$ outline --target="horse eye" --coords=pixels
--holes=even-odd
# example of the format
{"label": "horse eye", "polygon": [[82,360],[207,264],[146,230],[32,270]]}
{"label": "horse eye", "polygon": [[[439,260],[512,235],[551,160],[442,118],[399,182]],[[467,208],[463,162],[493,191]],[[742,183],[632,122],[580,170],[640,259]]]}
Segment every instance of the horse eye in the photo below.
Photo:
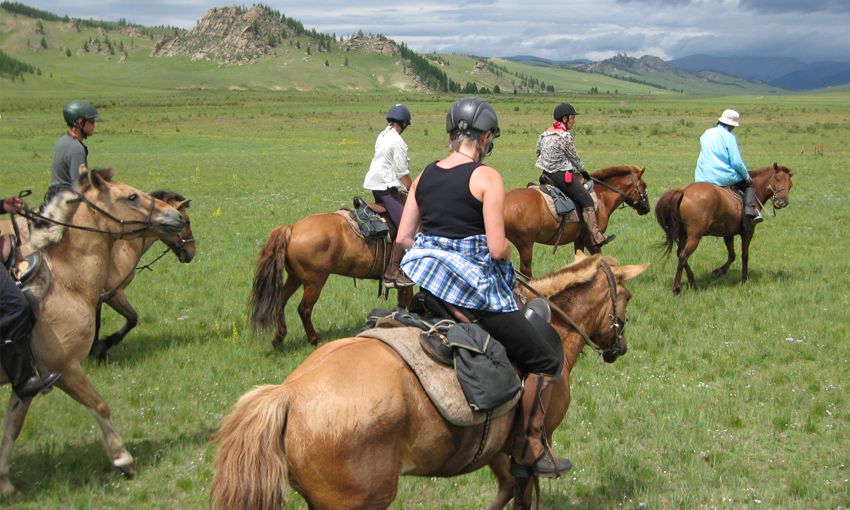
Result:
{"label": "horse eye", "polygon": [[131,201],[135,201],[138,199],[138,195],[134,193],[127,198]]}

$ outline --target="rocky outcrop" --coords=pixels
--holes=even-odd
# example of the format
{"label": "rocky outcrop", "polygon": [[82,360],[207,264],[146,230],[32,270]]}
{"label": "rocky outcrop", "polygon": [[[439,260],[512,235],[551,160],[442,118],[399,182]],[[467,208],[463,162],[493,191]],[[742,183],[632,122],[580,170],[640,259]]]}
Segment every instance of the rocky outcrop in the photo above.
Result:
{"label": "rocky outcrop", "polygon": [[359,50],[365,50],[377,52],[392,57],[401,57],[401,50],[394,44],[380,37],[374,37],[370,38],[363,35],[358,34],[340,44],[340,50],[347,52],[351,52]]}
{"label": "rocky outcrop", "polygon": [[151,52],[152,57],[185,55],[193,61],[202,60],[215,61],[225,65],[241,65],[247,63],[254,63],[260,58],[274,54],[272,44],[291,35],[290,30],[280,19],[267,13],[262,7],[256,5],[244,12],[237,6],[210,9],[198,24],[188,32],[176,37],[166,34],[156,44]]}
{"label": "rocky outcrop", "polygon": [[493,77],[497,77],[485,64],[478,62],[480,63],[476,63],[471,74],[484,74]]}

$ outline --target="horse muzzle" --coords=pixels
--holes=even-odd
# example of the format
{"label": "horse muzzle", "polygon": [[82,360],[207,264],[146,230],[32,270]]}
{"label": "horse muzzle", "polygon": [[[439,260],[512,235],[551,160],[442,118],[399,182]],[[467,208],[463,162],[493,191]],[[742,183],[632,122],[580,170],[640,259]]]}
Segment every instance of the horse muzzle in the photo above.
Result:
{"label": "horse muzzle", "polygon": [[648,203],[642,202],[638,202],[636,206],[635,207],[636,212],[641,216],[648,214],[651,210],[651,208]]}
{"label": "horse muzzle", "polygon": [[185,226],[185,222],[179,212],[173,209],[171,210],[164,211],[152,219],[155,225],[161,232],[165,236],[171,237],[179,235]]}

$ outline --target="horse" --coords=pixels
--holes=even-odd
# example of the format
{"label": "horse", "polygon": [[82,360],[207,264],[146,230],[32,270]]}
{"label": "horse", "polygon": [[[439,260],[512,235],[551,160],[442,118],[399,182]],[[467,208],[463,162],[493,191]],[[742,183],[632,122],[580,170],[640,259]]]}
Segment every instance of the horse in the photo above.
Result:
{"label": "horse", "polygon": [[[124,291],[132,282],[136,273],[136,266],[143,256],[156,242],[152,239],[138,239],[131,241],[118,241],[114,244],[106,288],[111,290],[104,294],[105,303],[125,318],[126,322],[119,330],[103,339],[99,339],[101,309],[102,303],[98,305],[95,337],[89,355],[101,361],[105,361],[110,348],[120,343],[123,339],[137,324],[138,316],[128,299]],[[161,190],[149,193],[152,197],[164,201],[180,212],[185,225],[179,234],[173,237],[160,239],[167,247],[166,251],[172,251],[181,263],[190,263],[196,254],[195,239],[191,229],[190,219],[186,210],[192,202],[179,193]]]}
{"label": "horse", "polygon": [[[288,332],[285,317],[285,306],[292,295],[303,285],[304,289],[298,312],[311,345],[319,345],[323,342],[314,329],[311,318],[313,309],[329,276],[333,274],[360,279],[380,279],[389,260],[391,251],[391,243],[370,243],[358,236],[343,216],[335,213],[324,213],[309,216],[293,224],[280,226],[272,230],[268,239],[261,249],[249,299],[249,308],[252,315],[252,328],[254,332],[275,326],[276,330],[272,343],[275,347],[281,345]],[[413,295],[413,289],[409,287],[398,289],[398,307],[406,308]],[[283,284],[283,272],[287,278]]]}
{"label": "horse", "polygon": [[[748,281],[748,252],[755,228],[744,230],[742,224],[742,206],[740,200],[728,189],[707,183],[692,183],[682,188],[667,191],[657,202],[655,211],[656,219],[666,235],[662,247],[666,257],[671,253],[673,244],[677,243],[678,264],[672,292],[677,295],[681,293],[681,278],[683,270],[687,273],[688,282],[691,288],[698,289],[694,275],[688,263],[689,257],[696,249],[703,236],[723,237],[728,253],[727,261],[711,273],[712,278],[718,278],[726,274],[735,257],[734,238],[738,234],[741,238],[742,283]],[[786,207],[789,202],[789,192],[792,186],[791,178],[795,173],[786,167],[774,163],[773,167],[765,167],[749,173],[755,187],[759,210],[770,199],[775,210]]]}
{"label": "horse", "polygon": [[[154,237],[158,238],[176,236],[184,226],[181,214],[169,205],[125,184],[112,181],[113,169],[89,171],[83,164],[76,186],[59,192],[39,216],[48,219],[45,225],[38,225],[45,220],[34,220],[35,227],[30,236],[31,245],[41,250],[44,259],[41,271],[36,278],[41,283],[35,291],[41,298],[38,320],[31,334],[30,344],[38,370],[42,373],[57,371],[63,375],[55,385],[89,410],[100,425],[106,450],[113,465],[129,476],[136,474],[134,460],[127,451],[111,419],[109,407],[88,379],[79,362],[89,353],[94,336],[96,303],[108,279],[108,267],[115,240]],[[0,493],[18,497],[18,491],[9,480],[10,459],[15,440],[19,435],[32,400],[24,404],[12,391],[3,425],[3,435],[0,444]],[[5,372],[0,371],[0,384],[9,383]]]}
{"label": "horse", "polygon": [[[224,418],[216,437],[218,448],[214,463],[215,474],[211,486],[211,505],[217,510],[280,510],[285,482],[298,492],[311,510],[372,510],[388,508],[396,495],[399,475],[450,477],[489,465],[499,480],[498,496],[488,509],[502,509],[513,496],[517,508],[530,508],[533,479],[515,479],[509,472],[509,456],[516,409],[479,426],[461,427],[450,424],[435,408],[416,376],[398,354],[380,340],[361,337],[341,339],[322,345],[279,385],[260,386],[240,397],[233,412]],[[604,361],[612,362],[628,348],[620,329],[631,294],[623,284],[642,272],[650,265],[610,267],[599,254],[589,257],[577,251],[575,263],[543,277],[530,280],[531,285],[561,309],[572,310],[575,329],[553,312],[552,321],[564,348],[565,364],[546,413],[545,429],[549,437],[566,414],[570,401],[569,374],[588,338],[602,351]],[[496,446],[479,451],[479,440],[484,436],[493,438]]]}
{"label": "horse", "polygon": [[[538,191],[528,188],[520,188],[509,191],[505,197],[505,226],[506,236],[519,252],[520,258],[520,272],[528,277],[532,275],[533,244],[538,243],[553,246],[565,245],[572,242],[576,250],[588,246],[591,253],[597,253],[601,250],[592,247],[592,243],[583,241],[582,233],[586,231],[583,222],[567,224],[562,229],[559,223],[550,212],[543,197]],[[594,187],[598,197],[597,222],[599,230],[604,233],[608,225],[609,218],[615,209],[624,203],[636,210],[639,215],[645,215],[651,211],[645,183],[642,178],[645,170],[633,165],[621,165],[604,168],[595,171],[590,175],[599,186]]]}

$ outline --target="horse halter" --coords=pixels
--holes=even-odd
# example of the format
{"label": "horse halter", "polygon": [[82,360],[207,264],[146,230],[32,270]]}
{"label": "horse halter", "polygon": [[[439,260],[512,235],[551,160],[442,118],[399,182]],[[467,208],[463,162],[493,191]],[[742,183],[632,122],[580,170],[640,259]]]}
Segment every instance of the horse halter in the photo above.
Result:
{"label": "horse halter", "polygon": [[649,209],[649,201],[647,193],[640,191],[634,172],[629,172],[633,187],[633,192],[640,198],[636,198],[631,195],[620,190],[595,177],[590,177],[593,181],[625,197],[626,199],[624,203],[637,210],[638,204],[643,204]]}
{"label": "horse halter", "polygon": [[[771,194],[771,202],[773,210],[771,216],[775,218],[776,216],[778,193],[782,191],[789,190],[791,187],[784,187],[776,189],[775,190],[773,186],[776,181],[776,177],[779,172],[778,170],[774,170],[774,172],[766,188]],[[757,200],[764,209],[764,205],[757,197]]]}

